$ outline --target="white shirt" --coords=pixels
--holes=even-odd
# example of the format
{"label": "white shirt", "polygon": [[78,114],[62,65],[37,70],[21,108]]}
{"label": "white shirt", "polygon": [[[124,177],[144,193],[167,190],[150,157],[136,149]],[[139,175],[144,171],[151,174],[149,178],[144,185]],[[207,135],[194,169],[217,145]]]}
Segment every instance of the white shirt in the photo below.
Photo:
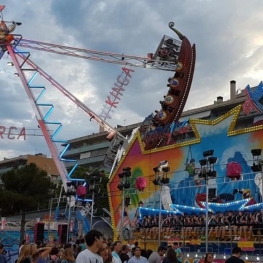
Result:
{"label": "white shirt", "polygon": [[114,258],[116,263],[117,260],[117,263],[122,263],[122,262],[119,255],[114,251],[112,251],[113,260]]}
{"label": "white shirt", "polygon": [[143,257],[144,256],[141,256],[138,258],[134,256],[130,258],[128,262],[129,263],[148,263],[148,262],[147,258]]}
{"label": "white shirt", "polygon": [[86,250],[80,252],[77,257],[76,259],[76,263],[103,263],[103,260],[101,256],[97,254],[95,254],[88,249],[84,249]]}

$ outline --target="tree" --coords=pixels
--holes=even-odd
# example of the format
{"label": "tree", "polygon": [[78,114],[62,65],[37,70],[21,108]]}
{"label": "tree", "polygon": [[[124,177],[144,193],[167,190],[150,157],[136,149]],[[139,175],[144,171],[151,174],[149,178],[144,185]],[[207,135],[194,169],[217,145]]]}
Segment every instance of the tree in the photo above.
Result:
{"label": "tree", "polygon": [[104,213],[102,208],[105,208],[109,210],[109,201],[107,189],[107,184],[109,180],[107,174],[105,174],[104,170],[94,169],[78,166],[76,170],[74,172],[72,176],[72,178],[76,179],[76,178],[80,179],[84,179],[87,183],[87,193],[86,198],[92,198],[92,194],[88,192],[89,188],[91,176],[98,175],[96,176],[101,177],[101,182],[96,184],[99,189],[100,187],[100,192],[94,195],[94,199],[95,203],[94,208],[96,208],[96,215],[99,216],[103,216]]}
{"label": "tree", "polygon": [[0,198],[1,202],[2,214],[5,216],[9,214],[21,213],[21,222],[20,239],[20,243],[24,239],[25,229],[25,225],[26,221],[25,219],[26,211],[30,210],[35,209],[40,205],[46,205],[52,194],[55,187],[51,180],[48,176],[46,171],[42,170],[36,166],[37,165],[32,163],[18,169],[14,169],[7,172],[2,175],[3,188],[0,192]]}

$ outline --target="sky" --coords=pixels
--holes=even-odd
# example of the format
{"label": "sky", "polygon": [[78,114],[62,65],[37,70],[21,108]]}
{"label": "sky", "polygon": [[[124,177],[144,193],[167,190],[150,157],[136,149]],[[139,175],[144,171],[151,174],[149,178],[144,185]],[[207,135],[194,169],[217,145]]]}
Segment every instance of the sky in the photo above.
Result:
{"label": "sky", "polygon": [[[3,14],[5,20],[22,22],[21,26],[17,27],[14,33],[23,35],[24,38],[43,42],[94,50],[139,56],[145,56],[149,53],[154,53],[164,35],[176,38],[175,34],[168,27],[169,22],[173,21],[177,29],[188,38],[191,43],[195,43],[197,56],[193,82],[185,108],[187,110],[213,104],[218,95],[228,101],[230,94],[230,80],[236,80],[238,90],[243,89],[246,85],[255,86],[263,79],[263,40],[262,27],[263,21],[261,0],[187,0],[183,1],[175,0],[156,1],[148,0],[80,0],[76,1],[68,0],[36,0],[28,1],[2,0],[0,4],[6,5]],[[121,72],[121,66],[33,50],[29,50],[31,60],[80,100],[95,113],[100,114],[106,98]],[[142,121],[151,113],[161,108],[159,102],[167,92],[167,80],[174,73],[151,69],[133,68],[132,77],[117,108],[108,122],[113,126],[120,125],[127,125]],[[15,68],[6,65],[10,58],[6,53],[0,62],[0,126],[6,127],[6,131],[12,126],[17,127],[18,134],[23,126],[28,131],[38,128],[34,111],[19,78],[14,76]],[[68,140],[98,132],[99,128],[95,122],[90,121],[90,117],[44,79],[39,77],[34,82],[48,88],[42,102],[51,103],[55,106],[51,119],[62,123],[63,127],[58,138]],[[11,140],[5,134],[0,140],[0,159],[16,157],[20,155],[41,153],[51,156],[43,136],[27,136],[25,141],[22,137]],[[41,130],[36,133],[41,135]]]}

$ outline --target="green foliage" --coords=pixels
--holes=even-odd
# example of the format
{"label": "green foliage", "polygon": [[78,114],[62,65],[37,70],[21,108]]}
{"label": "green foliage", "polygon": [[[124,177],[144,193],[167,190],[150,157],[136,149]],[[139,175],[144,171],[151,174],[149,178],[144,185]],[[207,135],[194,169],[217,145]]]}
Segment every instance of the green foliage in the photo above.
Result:
{"label": "green foliage", "polygon": [[30,164],[18,169],[14,169],[3,174],[2,176],[2,180],[4,187],[4,189],[0,191],[1,204],[2,208],[2,213],[13,214],[22,210],[24,211],[36,208],[38,204],[47,204],[49,199],[50,198],[55,187],[47,175],[46,171],[40,169],[34,164]]}

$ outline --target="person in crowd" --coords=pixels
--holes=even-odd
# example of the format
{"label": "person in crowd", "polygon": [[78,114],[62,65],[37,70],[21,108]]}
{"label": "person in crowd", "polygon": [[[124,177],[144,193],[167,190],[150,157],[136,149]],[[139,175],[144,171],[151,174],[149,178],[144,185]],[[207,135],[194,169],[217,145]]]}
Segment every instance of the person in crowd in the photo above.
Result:
{"label": "person in crowd", "polygon": [[64,244],[63,248],[65,249],[69,248],[73,249],[73,245],[71,243],[68,243]]}
{"label": "person in crowd", "polygon": [[134,250],[134,256],[129,259],[128,263],[148,263],[148,261],[146,257],[141,256],[141,248],[138,246],[136,246]]}
{"label": "person in crowd", "polygon": [[61,263],[75,263],[75,258],[73,252],[73,250],[69,248],[68,248],[64,250],[62,254],[61,261]]}
{"label": "person in crowd", "polygon": [[22,246],[26,244],[26,240],[24,238],[21,243],[21,246],[19,248],[19,256],[20,254],[20,253]]}
{"label": "person in crowd", "polygon": [[240,259],[242,250],[241,249],[240,247],[234,247],[232,251],[232,256],[225,261],[225,263],[245,263],[244,260]]}
{"label": "person in crowd", "polygon": [[210,237],[211,236],[214,231],[216,235],[216,238],[219,238],[219,226],[218,217],[215,215],[213,214],[209,216],[209,232],[208,236]]}
{"label": "person in crowd", "polygon": [[143,207],[144,203],[141,201],[139,201],[138,206],[135,213],[134,218],[134,224],[137,230],[138,229],[141,227],[140,220],[140,214],[139,216],[140,212],[140,208]]}
{"label": "person in crowd", "polygon": [[93,229],[86,233],[86,234],[84,238],[87,246],[87,248],[79,253],[76,259],[76,263],[88,263],[86,262],[93,263],[103,263],[103,260],[101,256],[97,254],[100,248],[102,247],[103,243],[103,235],[100,231]]}
{"label": "person in crowd", "polygon": [[131,249],[130,250],[129,245],[125,244],[127,245],[123,245],[122,248],[122,250],[119,255],[122,262],[123,263],[127,263],[130,257],[129,257],[128,253],[129,253]]}
{"label": "person in crowd", "polygon": [[0,255],[0,263],[7,263],[7,260],[5,256],[1,254]]}
{"label": "person in crowd", "polygon": [[108,247],[111,248],[113,243],[113,239],[112,238],[108,238],[107,243],[108,243]]}
{"label": "person in crowd", "polygon": [[103,242],[103,244],[101,248],[99,249],[98,253],[103,259],[103,263],[117,263],[117,259],[112,256],[111,250],[107,243],[108,242]]}
{"label": "person in crowd", "polygon": [[148,236],[149,227],[148,226],[148,218],[145,216],[144,216],[141,222],[141,226],[142,226],[140,230],[140,234],[143,240],[144,239]]}
{"label": "person in crowd", "polygon": [[72,237],[71,239],[70,237],[69,242],[72,246],[75,244],[75,242]]}
{"label": "person in crowd", "polygon": [[130,258],[133,256],[132,251],[135,246],[134,241],[135,243],[135,238],[131,238],[128,243],[127,246],[128,244],[129,252],[127,253],[129,257]]}
{"label": "person in crowd", "polygon": [[7,252],[4,248],[4,246],[1,242],[0,245],[0,254],[4,255],[4,257],[7,253]]}
{"label": "person in crowd", "polygon": [[166,248],[162,246],[159,246],[158,250],[156,251],[158,252],[152,252],[152,253],[148,259],[148,262],[151,263],[161,263],[162,261],[162,259],[166,251]]}
{"label": "person in crowd", "polygon": [[204,259],[204,263],[212,263],[213,261],[214,255],[211,253],[206,253],[206,255]]}
{"label": "person in crowd", "polygon": [[149,249],[147,249],[146,252],[146,257],[148,260],[150,256],[153,252],[153,250]]}
{"label": "person in crowd", "polygon": [[59,249],[56,247],[52,247],[52,248],[49,255],[50,259],[50,263],[58,263],[60,261],[59,254]]}
{"label": "person in crowd", "polygon": [[[259,211],[255,213],[255,222],[253,228],[253,233],[256,238],[256,241],[261,241],[261,238],[263,234],[263,227],[262,229],[263,221],[263,214],[262,209],[259,213]],[[258,235],[259,234],[261,235]]]}
{"label": "person in crowd", "polygon": [[168,248],[167,253],[166,251],[166,255],[162,262],[165,263],[177,263],[179,262],[177,258],[175,250],[172,248]]}
{"label": "person in crowd", "polygon": [[188,215],[186,214],[183,219],[183,224],[185,228],[185,232],[184,234],[186,238],[188,238],[186,237],[192,238],[192,233],[193,229],[192,224],[193,226],[192,218]]}
{"label": "person in crowd", "polygon": [[122,263],[121,259],[119,255],[119,253],[120,253],[122,249],[122,245],[120,241],[117,241],[113,244],[113,248],[112,255],[115,259],[116,257],[116,259],[118,263]]}
{"label": "person in crowd", "polygon": [[30,247],[30,255],[34,258],[35,262],[40,263],[46,263],[48,261],[48,257],[52,249],[52,247],[45,247],[45,246],[38,248],[37,244],[33,243],[29,245]]}
{"label": "person in crowd", "polygon": [[85,250],[86,248],[86,246],[85,241],[83,236],[80,236],[79,241],[79,246],[81,247],[81,251]]}
{"label": "person in crowd", "polygon": [[98,251],[97,253],[102,257],[104,263],[107,263],[105,262],[109,263],[112,261],[110,260],[109,262],[109,253],[108,244],[104,241],[101,247]]}
{"label": "person in crowd", "polygon": [[60,261],[62,257],[64,250],[64,248],[60,248],[57,256],[58,256],[59,260]]}
{"label": "person in crowd", "polygon": [[180,244],[178,242],[174,242],[172,247],[176,253],[176,255],[178,263],[182,263],[183,259],[183,254],[180,248]]}
{"label": "person in crowd", "polygon": [[247,240],[250,240],[252,236],[253,230],[253,228],[255,224],[255,215],[252,213],[247,213],[246,218],[247,216],[247,225],[248,233]]}
{"label": "person in crowd", "polygon": [[[30,245],[28,243],[27,245],[23,245],[20,250],[19,256],[17,262],[18,263],[31,263]],[[3,255],[2,256],[5,258]],[[0,262],[2,263],[2,261]]]}

